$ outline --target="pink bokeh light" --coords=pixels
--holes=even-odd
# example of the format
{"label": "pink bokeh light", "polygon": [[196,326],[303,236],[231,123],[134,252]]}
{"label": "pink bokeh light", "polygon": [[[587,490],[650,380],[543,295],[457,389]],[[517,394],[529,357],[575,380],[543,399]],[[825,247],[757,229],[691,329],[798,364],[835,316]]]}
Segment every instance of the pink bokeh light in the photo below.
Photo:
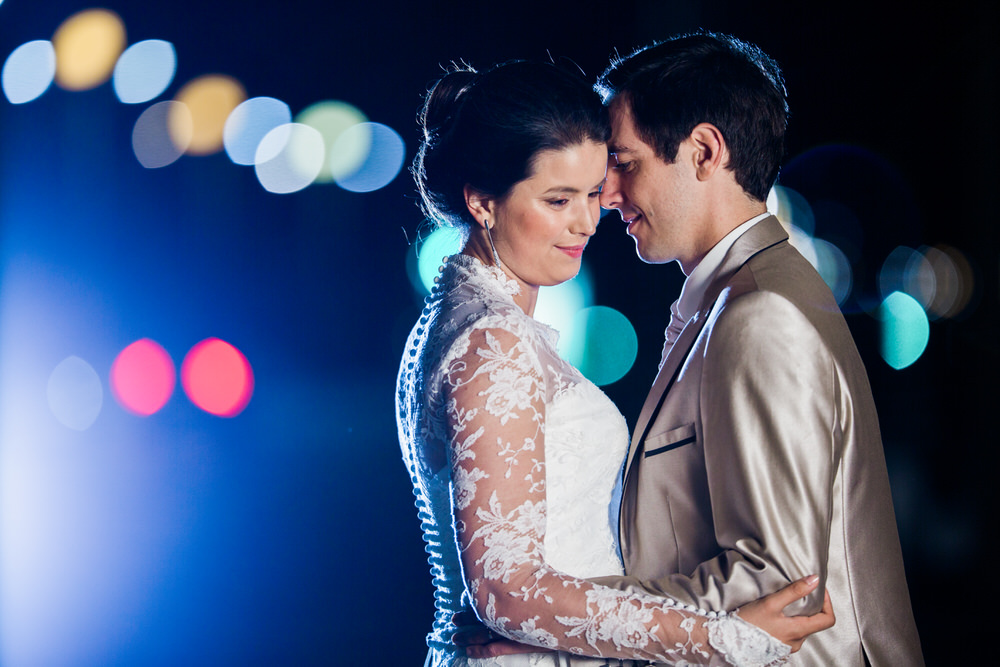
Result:
{"label": "pink bokeh light", "polygon": [[140,416],[149,416],[160,410],[170,398],[176,384],[176,375],[174,363],[162,346],[150,339],[144,338],[129,345],[117,356],[111,367],[110,382],[113,396],[124,408]]}
{"label": "pink bokeh light", "polygon": [[195,345],[186,356],[181,366],[181,379],[184,390],[193,403],[207,412],[221,417],[234,417],[244,410],[253,393],[254,379],[251,366],[243,354],[235,347],[217,338],[209,338]]}

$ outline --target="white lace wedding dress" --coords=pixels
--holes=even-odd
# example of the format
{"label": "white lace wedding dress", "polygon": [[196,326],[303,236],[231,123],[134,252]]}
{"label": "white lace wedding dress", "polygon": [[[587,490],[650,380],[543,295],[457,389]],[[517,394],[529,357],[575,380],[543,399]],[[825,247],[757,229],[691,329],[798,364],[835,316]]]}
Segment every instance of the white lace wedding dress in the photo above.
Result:
{"label": "white lace wedding dress", "polygon": [[[788,647],[732,615],[704,612],[664,598],[630,593],[591,584],[585,578],[622,573],[617,544],[617,492],[628,441],[626,422],[608,398],[556,353],[557,332],[526,315],[511,299],[519,287],[501,272],[462,254],[447,259],[438,282],[408,340],[398,378],[397,418],[401,448],[413,482],[436,590],[436,618],[429,638],[428,666],[508,667],[645,664],[576,656],[583,655],[656,661],[679,665],[766,665],[787,655]],[[467,602],[473,602],[491,630],[520,642],[567,651],[524,654],[486,660],[468,659],[450,643],[453,616]]]}

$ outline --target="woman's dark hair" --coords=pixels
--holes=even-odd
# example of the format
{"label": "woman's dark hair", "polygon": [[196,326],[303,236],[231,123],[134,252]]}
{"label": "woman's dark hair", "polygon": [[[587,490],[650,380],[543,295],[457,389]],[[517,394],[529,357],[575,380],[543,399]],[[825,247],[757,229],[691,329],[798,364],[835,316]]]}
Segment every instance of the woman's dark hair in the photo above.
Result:
{"label": "woman's dark hair", "polygon": [[614,60],[598,81],[596,88],[608,103],[625,103],[629,106],[639,137],[655,149],[658,157],[668,163],[674,162],[679,145],[700,122],[712,123],[722,132],[730,152],[729,168],[744,191],[763,202],[777,177],[783,153],[788,111],[784,81],[778,64],[757,47],[728,35],[702,31],[673,38],[639,50],[627,57]]}
{"label": "woman's dark hair", "polygon": [[485,195],[502,199],[515,184],[531,176],[535,159],[541,151],[560,149],[588,141],[607,143],[610,133],[607,111],[581,72],[550,63],[513,61],[497,65],[479,74],[469,65],[455,65],[428,91],[419,120],[423,133],[423,139],[411,169],[421,198],[421,207],[427,217],[439,225],[462,226],[472,223],[463,197],[466,184]]}

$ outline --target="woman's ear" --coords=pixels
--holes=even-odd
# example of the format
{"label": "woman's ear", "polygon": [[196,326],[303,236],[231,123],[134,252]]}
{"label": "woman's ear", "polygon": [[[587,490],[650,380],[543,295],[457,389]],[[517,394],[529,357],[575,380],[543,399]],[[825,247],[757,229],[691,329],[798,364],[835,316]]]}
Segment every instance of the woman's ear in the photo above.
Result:
{"label": "woman's ear", "polygon": [[493,198],[480,192],[467,183],[464,187],[463,192],[467,208],[470,213],[480,227],[484,226],[486,220],[491,220],[494,216],[495,203]]}

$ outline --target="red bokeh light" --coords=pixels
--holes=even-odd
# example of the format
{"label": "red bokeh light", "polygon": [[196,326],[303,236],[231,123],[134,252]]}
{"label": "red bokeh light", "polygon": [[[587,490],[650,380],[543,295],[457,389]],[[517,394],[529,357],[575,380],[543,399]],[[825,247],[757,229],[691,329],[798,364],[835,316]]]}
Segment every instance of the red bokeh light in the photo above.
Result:
{"label": "red bokeh light", "polygon": [[205,411],[218,416],[233,417],[243,411],[252,396],[254,381],[251,365],[240,351],[228,343],[216,338],[209,338],[195,345],[186,356],[181,366],[181,380],[185,391],[192,402]]}
{"label": "red bokeh light", "polygon": [[172,394],[176,383],[175,367],[168,353],[155,341],[143,338],[129,345],[117,356],[111,367],[110,382],[113,396],[125,409],[142,416],[148,416],[160,410]]}

